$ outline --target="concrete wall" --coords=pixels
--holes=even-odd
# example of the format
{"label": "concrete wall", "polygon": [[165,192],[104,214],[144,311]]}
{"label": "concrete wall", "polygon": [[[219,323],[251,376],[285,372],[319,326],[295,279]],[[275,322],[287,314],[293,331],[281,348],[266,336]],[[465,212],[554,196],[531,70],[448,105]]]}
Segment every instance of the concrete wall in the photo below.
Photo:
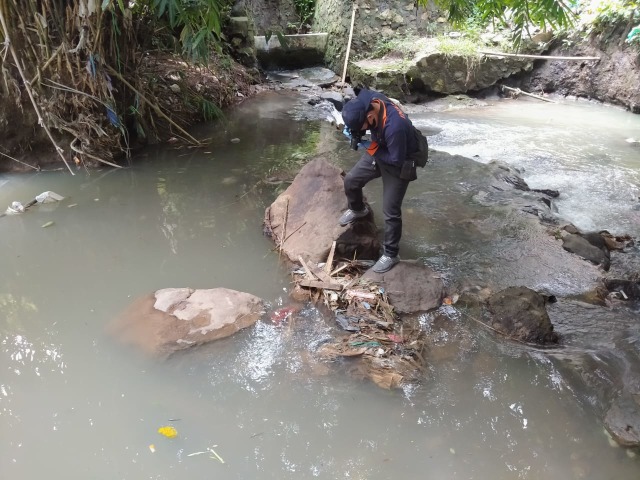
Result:
{"label": "concrete wall", "polygon": [[233,15],[238,16],[249,16],[252,20],[255,27],[255,31],[256,35],[265,35],[265,33],[279,31],[286,33],[287,27],[289,23],[296,24],[298,20],[293,0],[239,0],[234,4],[233,11]]}

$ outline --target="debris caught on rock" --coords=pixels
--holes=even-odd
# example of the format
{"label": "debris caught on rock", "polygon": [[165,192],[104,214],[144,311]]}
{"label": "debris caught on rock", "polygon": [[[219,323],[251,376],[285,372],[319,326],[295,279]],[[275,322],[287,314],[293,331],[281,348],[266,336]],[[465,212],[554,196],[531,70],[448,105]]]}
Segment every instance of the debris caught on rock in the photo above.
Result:
{"label": "debris caught on rock", "polygon": [[411,327],[401,322],[388,299],[386,290],[375,282],[362,278],[363,273],[372,266],[373,262],[340,259],[333,266],[335,249],[333,245],[324,268],[299,256],[300,267],[291,272],[298,291],[306,291],[309,299],[317,303],[322,303],[331,310],[340,329],[334,336],[322,342],[315,351],[318,356],[328,362],[349,358],[353,363],[348,366],[351,374],[357,377],[370,380],[380,387],[387,389],[399,388],[405,383],[415,380],[424,374],[425,364],[424,350],[425,346],[425,335],[419,325]]}

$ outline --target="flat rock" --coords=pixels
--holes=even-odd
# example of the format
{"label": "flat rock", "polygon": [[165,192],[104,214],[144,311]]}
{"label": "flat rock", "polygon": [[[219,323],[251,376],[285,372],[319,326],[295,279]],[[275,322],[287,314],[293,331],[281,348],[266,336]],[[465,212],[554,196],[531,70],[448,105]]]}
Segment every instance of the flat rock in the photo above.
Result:
{"label": "flat rock", "polygon": [[108,330],[122,342],[136,346],[146,353],[154,355],[168,355],[177,351],[206,343],[229,336],[244,328],[251,326],[258,320],[264,311],[263,300],[253,295],[224,288],[204,289],[176,288],[166,288],[145,296],[137,300],[109,325]]}
{"label": "flat rock", "polygon": [[291,261],[298,262],[299,255],[306,261],[317,263],[326,261],[333,241],[336,241],[335,259],[342,258],[376,259],[379,254],[380,246],[372,213],[366,217],[346,227],[339,226],[338,219],[347,207],[342,170],[321,158],[317,158],[312,160],[303,167],[289,187],[266,209],[264,222],[265,230]]}
{"label": "flat rock", "polygon": [[371,268],[363,275],[363,279],[370,280],[384,287],[389,301],[398,313],[417,313],[431,310],[440,306],[444,295],[444,285],[438,273],[425,266],[414,261],[402,261],[384,274],[375,273]]}

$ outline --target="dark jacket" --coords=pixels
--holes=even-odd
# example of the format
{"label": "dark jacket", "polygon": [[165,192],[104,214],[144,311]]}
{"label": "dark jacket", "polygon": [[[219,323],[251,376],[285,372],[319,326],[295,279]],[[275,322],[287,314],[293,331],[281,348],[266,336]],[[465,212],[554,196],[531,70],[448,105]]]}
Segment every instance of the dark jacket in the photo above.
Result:
{"label": "dark jacket", "polygon": [[362,88],[357,97],[367,105],[375,101],[381,102],[381,111],[377,128],[371,130],[372,142],[371,146],[366,150],[378,161],[400,167],[409,154],[417,152],[418,148],[417,142],[413,133],[413,125],[405,113],[383,94]]}

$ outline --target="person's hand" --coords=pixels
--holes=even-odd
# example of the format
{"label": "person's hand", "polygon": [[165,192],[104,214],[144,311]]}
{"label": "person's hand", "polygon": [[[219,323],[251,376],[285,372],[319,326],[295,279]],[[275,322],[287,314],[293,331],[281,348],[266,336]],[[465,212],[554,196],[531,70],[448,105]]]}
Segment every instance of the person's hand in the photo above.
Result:
{"label": "person's hand", "polygon": [[350,141],[352,137],[352,136],[349,129],[346,127],[344,127],[343,132],[342,130],[343,135],[347,137]]}

